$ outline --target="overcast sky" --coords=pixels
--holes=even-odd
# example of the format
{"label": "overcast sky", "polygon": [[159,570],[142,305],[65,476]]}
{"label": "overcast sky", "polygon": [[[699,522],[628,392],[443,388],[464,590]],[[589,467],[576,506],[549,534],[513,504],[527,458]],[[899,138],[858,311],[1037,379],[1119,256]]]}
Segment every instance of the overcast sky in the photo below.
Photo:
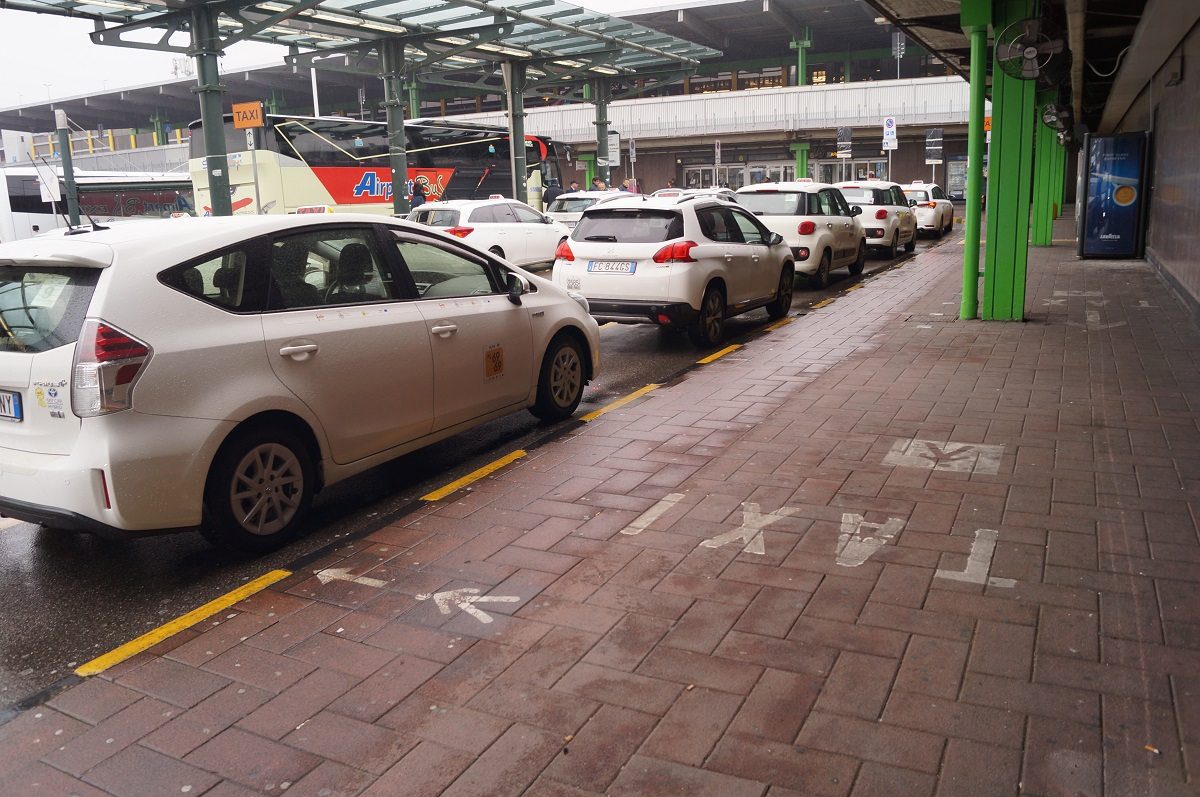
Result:
{"label": "overcast sky", "polygon": [[[173,54],[94,45],[88,37],[94,26],[89,20],[73,19],[12,10],[0,10],[0,92],[0,108],[42,102],[51,99],[163,81],[173,78]],[[284,52],[283,48],[258,43],[244,43],[231,46],[223,60],[223,68],[227,70],[278,63]],[[575,5],[615,14],[630,10],[689,5],[687,0],[574,0]]]}

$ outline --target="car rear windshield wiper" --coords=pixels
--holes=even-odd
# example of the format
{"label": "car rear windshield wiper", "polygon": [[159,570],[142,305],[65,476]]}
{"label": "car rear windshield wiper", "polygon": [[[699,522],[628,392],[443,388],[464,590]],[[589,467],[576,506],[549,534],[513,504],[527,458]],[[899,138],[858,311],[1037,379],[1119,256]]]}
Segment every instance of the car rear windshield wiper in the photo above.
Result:
{"label": "car rear windshield wiper", "polygon": [[594,235],[590,236],[585,236],[584,240],[588,241],[592,241],[617,242],[617,237],[613,235]]}

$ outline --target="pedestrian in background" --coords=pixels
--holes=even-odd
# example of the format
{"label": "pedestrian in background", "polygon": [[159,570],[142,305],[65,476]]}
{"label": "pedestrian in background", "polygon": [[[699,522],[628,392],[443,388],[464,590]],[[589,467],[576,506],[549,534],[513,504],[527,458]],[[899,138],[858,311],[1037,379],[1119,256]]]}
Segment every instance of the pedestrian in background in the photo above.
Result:
{"label": "pedestrian in background", "polygon": [[632,192],[631,181],[627,178],[622,181],[622,182],[619,190],[625,192]]}
{"label": "pedestrian in background", "polygon": [[603,191],[608,189],[605,183],[602,179],[598,177],[594,177],[591,184],[592,190]]}
{"label": "pedestrian in background", "polygon": [[426,202],[427,192],[420,179],[415,179],[413,185],[411,203],[411,207],[415,209]]}
{"label": "pedestrian in background", "polygon": [[579,184],[577,180],[571,180],[569,184],[569,191],[574,192],[579,191]]}

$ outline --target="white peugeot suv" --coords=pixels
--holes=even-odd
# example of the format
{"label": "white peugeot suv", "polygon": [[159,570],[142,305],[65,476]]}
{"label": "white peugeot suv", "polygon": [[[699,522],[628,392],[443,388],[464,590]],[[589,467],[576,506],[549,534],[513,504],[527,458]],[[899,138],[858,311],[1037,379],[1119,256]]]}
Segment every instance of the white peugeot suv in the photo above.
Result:
{"label": "white peugeot suv", "polygon": [[696,346],[709,347],[723,339],[725,318],[764,306],[771,318],[782,318],[791,307],[794,279],[792,254],[782,238],[735,204],[710,197],[657,198],[631,197],[586,209],[570,240],[559,246],[551,278],[562,289],[580,292],[588,301],[591,313],[597,320],[685,327]]}
{"label": "white peugeot suv", "polygon": [[835,186],[820,183],[796,181],[756,184],[739,188],[736,194],[739,204],[751,212],[772,231],[780,234],[791,249],[797,271],[808,275],[811,286],[820,289],[828,287],[831,269],[846,267],[852,275],[861,274],[865,266],[866,248],[865,234],[855,212]]}
{"label": "white peugeot suv", "polygon": [[857,181],[836,184],[851,207],[860,207],[862,211],[859,218],[865,232],[868,245],[891,259],[897,258],[901,244],[908,253],[915,250],[917,232],[916,215],[900,185],[889,181]]}
{"label": "white peugeot suv", "polygon": [[493,418],[527,407],[544,419],[571,416],[598,364],[599,334],[583,299],[429,228],[372,215],[335,214],[326,216],[278,215],[131,222],[99,232],[0,244],[0,515],[100,534],[200,528],[213,542],[255,552],[276,548],[297,534],[315,492],[364,470]]}

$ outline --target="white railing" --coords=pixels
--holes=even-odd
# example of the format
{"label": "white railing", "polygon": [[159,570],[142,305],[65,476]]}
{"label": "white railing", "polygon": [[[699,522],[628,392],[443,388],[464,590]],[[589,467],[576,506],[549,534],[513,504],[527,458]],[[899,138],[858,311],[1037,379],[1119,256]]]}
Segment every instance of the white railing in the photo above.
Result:
{"label": "white railing", "polygon": [[[969,84],[957,77],[941,77],[755,90],[617,101],[609,104],[609,126],[624,138],[652,139],[722,134],[821,129],[843,126],[880,126],[884,116],[895,116],[898,127],[959,124],[967,123]],[[567,143],[595,141],[595,109],[590,103],[538,108],[526,107],[526,133],[547,135]],[[504,111],[460,116],[453,118],[502,125],[508,124]]]}

